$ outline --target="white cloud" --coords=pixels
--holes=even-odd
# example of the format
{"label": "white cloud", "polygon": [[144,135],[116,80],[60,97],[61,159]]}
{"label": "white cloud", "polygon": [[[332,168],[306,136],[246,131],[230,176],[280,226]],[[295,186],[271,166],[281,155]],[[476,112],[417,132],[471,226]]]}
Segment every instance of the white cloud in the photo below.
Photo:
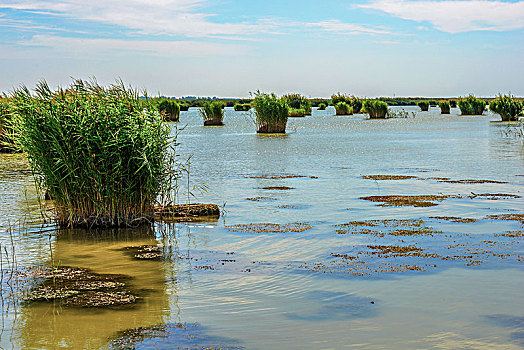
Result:
{"label": "white cloud", "polygon": [[386,30],[378,28],[374,28],[356,24],[350,23],[346,23],[339,20],[327,20],[323,21],[314,23],[308,23],[307,26],[314,27],[318,27],[323,31],[335,34],[350,35],[359,35],[366,34],[370,35],[387,34],[393,34]]}
{"label": "white cloud", "polygon": [[240,45],[198,42],[192,41],[161,41],[139,40],[101,39],[88,39],[43,35],[35,35],[29,40],[17,43],[22,47],[32,47],[49,48],[55,53],[61,53],[62,56],[83,57],[84,59],[97,58],[104,55],[109,55],[114,56],[132,54],[171,57],[182,56],[195,56],[215,54],[225,55],[229,54],[236,55],[243,52],[244,48]]}
{"label": "white cloud", "polygon": [[430,23],[439,30],[450,33],[457,33],[471,31],[504,31],[515,30],[524,28],[524,1],[510,2],[479,0],[449,1],[427,1],[393,0],[373,0],[369,4],[359,5],[357,7],[382,11],[399,18],[421,22],[426,21]]}
{"label": "white cloud", "polygon": [[23,0],[8,0],[0,4],[0,8],[29,11],[50,15],[61,16],[73,19],[91,21],[107,24],[115,25],[134,30],[141,34],[156,35],[169,35],[191,37],[223,37],[246,36],[270,32],[275,29],[275,25],[269,22],[251,23],[220,23],[210,21],[213,15],[202,12],[198,12],[204,3],[209,2],[204,0],[158,0],[154,1],[142,0],[115,0],[95,1],[73,0],[43,0],[39,1]]}

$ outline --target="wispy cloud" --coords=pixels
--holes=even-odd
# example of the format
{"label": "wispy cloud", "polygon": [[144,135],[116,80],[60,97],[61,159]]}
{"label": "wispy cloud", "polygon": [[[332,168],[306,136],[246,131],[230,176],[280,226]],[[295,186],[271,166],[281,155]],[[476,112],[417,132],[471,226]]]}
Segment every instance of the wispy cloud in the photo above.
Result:
{"label": "wispy cloud", "polygon": [[312,27],[320,28],[322,31],[334,34],[349,35],[360,35],[364,34],[368,35],[393,34],[389,31],[381,28],[377,28],[350,23],[343,22],[339,20],[334,19],[332,20],[327,20],[319,22],[312,23],[308,23],[307,26]]}
{"label": "wispy cloud", "polygon": [[367,4],[358,5],[360,8],[371,9],[385,12],[399,18],[421,22],[426,21],[432,24],[436,29],[450,33],[458,33],[470,31],[504,31],[515,30],[524,28],[524,1],[510,2],[479,0],[449,1],[424,1],[402,0],[374,0]]}

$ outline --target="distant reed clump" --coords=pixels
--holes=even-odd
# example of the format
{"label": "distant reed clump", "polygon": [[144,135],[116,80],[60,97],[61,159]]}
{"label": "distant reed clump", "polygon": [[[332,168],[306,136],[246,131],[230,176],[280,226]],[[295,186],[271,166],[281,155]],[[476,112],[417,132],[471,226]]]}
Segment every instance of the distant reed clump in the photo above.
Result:
{"label": "distant reed clump", "polygon": [[289,107],[289,117],[303,117],[307,115],[311,115],[312,110],[311,103],[308,99],[300,94],[288,94],[281,97]]}
{"label": "distant reed clump", "polygon": [[503,121],[517,121],[519,117],[524,114],[524,103],[514,98],[511,94],[505,95],[499,94],[499,96],[495,99],[490,102],[489,106],[492,111],[499,114]]}
{"label": "distant reed clump", "polygon": [[174,101],[170,99],[162,99],[158,104],[158,110],[162,117],[167,121],[177,122],[179,121],[180,111],[180,107],[177,102]]}
{"label": "distant reed clump", "polygon": [[467,96],[469,97],[463,98],[458,99],[458,105],[461,111],[461,115],[482,115],[484,111],[487,103],[483,100],[478,98],[472,95]]}
{"label": "distant reed clump", "polygon": [[439,103],[438,104],[441,110],[441,114],[450,114],[450,105],[449,101],[443,100],[444,101],[439,101]]}
{"label": "distant reed clump", "polygon": [[15,110],[17,135],[19,144],[26,153],[41,192],[46,190],[53,201],[59,225],[69,227],[113,227],[134,226],[151,222],[158,197],[170,192],[175,169],[169,125],[164,122],[150,99],[142,99],[137,90],[125,86],[122,82],[104,88],[95,82],[76,80],[68,87],[52,91],[45,81],[38,83],[34,95],[24,86],[14,91],[12,99]]}
{"label": "distant reed clump", "polygon": [[13,107],[11,102],[8,98],[4,98],[0,97],[0,153],[12,153],[20,151],[16,144],[16,137],[15,130],[13,126]]}
{"label": "distant reed clump", "polygon": [[430,106],[430,103],[427,101],[424,100],[417,102],[418,107],[422,108],[421,109],[421,111],[428,111]]}
{"label": "distant reed clump", "polygon": [[331,102],[333,106],[334,106],[336,111],[336,115],[349,115],[353,114],[352,100],[351,97],[345,95],[340,93],[336,94],[331,95]]}
{"label": "distant reed clump", "polygon": [[235,104],[234,105],[234,110],[237,111],[249,111],[251,109],[251,105],[249,103],[245,104],[237,103]]}
{"label": "distant reed clump", "polygon": [[370,118],[375,119],[382,118],[386,118],[386,117],[388,113],[388,105],[386,102],[376,99],[372,100],[365,100],[363,104],[363,111],[369,114]]}
{"label": "distant reed clump", "polygon": [[451,100],[449,101],[450,103],[450,107],[452,108],[456,108],[457,106],[457,101],[455,100]]}
{"label": "distant reed clump", "polygon": [[320,103],[318,106],[318,110],[326,110],[326,106],[327,107],[325,103]]}
{"label": "distant reed clump", "polygon": [[221,126],[225,124],[223,124],[224,110],[225,105],[223,102],[215,101],[208,101],[204,103],[203,102],[203,106],[199,108],[200,113],[203,118],[204,122],[204,126]]}
{"label": "distant reed clump", "polygon": [[285,133],[289,112],[289,107],[285,101],[279,98],[274,94],[268,94],[257,92],[252,103],[255,112],[257,128],[257,133]]}
{"label": "distant reed clump", "polygon": [[191,106],[187,103],[181,103],[179,104],[180,110],[181,111],[188,111],[190,107]]}
{"label": "distant reed clump", "polygon": [[353,113],[357,114],[360,113],[363,106],[362,100],[354,96],[353,96],[351,100],[351,104],[353,109]]}

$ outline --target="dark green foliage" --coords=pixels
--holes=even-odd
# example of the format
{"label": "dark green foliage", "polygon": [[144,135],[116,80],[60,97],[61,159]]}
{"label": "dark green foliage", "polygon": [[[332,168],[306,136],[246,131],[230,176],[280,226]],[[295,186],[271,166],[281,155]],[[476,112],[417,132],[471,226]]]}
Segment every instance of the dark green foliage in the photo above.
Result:
{"label": "dark green foliage", "polygon": [[306,113],[306,112],[304,109],[300,108],[299,109],[293,108],[289,108],[289,117],[305,117]]}
{"label": "dark green foliage", "polygon": [[348,96],[344,95],[340,93],[336,93],[338,94],[333,94],[331,97],[331,103],[334,107],[335,106],[340,102],[344,102],[349,105],[351,105],[351,98]]}
{"label": "dark green foliage", "polygon": [[368,113],[371,119],[372,118],[386,118],[388,111],[388,104],[385,102],[376,99],[372,100],[365,100],[363,104],[363,108],[364,112]]}
{"label": "dark green foliage", "polygon": [[524,111],[524,104],[510,95],[504,95],[500,94],[497,98],[491,101],[489,105],[492,111],[501,115],[502,121],[516,121],[520,115],[523,115]]}
{"label": "dark green foliage", "polygon": [[179,104],[180,110],[181,111],[188,111],[190,107],[191,106],[187,103],[181,103]]}
{"label": "dark green foliage", "polygon": [[19,151],[19,147],[16,146],[16,138],[15,131],[13,125],[13,108],[12,104],[9,99],[0,97],[0,153],[10,153]]}
{"label": "dark green foliage", "polygon": [[430,103],[428,101],[424,100],[423,101],[419,101],[417,104],[421,109],[423,111],[428,111],[430,106]]}
{"label": "dark green foliage", "polygon": [[353,113],[357,114],[360,113],[363,105],[362,100],[358,98],[353,96],[351,100],[351,104],[353,109]]}
{"label": "dark green foliage", "polygon": [[335,104],[336,115],[352,115],[353,113],[353,108],[350,103],[344,102],[339,102]]}
{"label": "dark green foliage", "polygon": [[439,101],[439,106],[441,109],[441,114],[450,114],[450,103],[448,101],[442,100],[444,101]]}
{"label": "dark green foliage", "polygon": [[275,94],[268,94],[257,92],[252,104],[255,111],[256,121],[258,128],[257,133],[285,133],[285,131],[289,113],[289,108],[284,100],[277,98]]}
{"label": "dark green foliage", "polygon": [[251,109],[251,105],[249,103],[245,104],[238,103],[234,105],[234,110],[237,111],[249,111]]}
{"label": "dark green foliage", "polygon": [[456,108],[457,106],[457,101],[455,100],[450,100],[450,107],[452,108]]}
{"label": "dark green foliage", "polygon": [[318,105],[318,109],[321,110],[325,110],[327,106],[325,105],[327,104],[321,103]]}
{"label": "dark green foliage", "polygon": [[[299,116],[310,115],[312,110],[311,103],[307,98],[299,94],[288,94],[281,97],[287,104],[290,108],[291,111],[293,111],[293,115],[290,114],[290,116]],[[303,110],[303,114],[299,110]]]}
{"label": "dark green foliage", "polygon": [[485,109],[486,105],[485,101],[477,98],[472,95],[465,98],[460,98],[458,101],[458,105],[461,111],[461,115],[482,115]]}
{"label": "dark green foliage", "polygon": [[437,102],[435,100],[431,100],[430,99],[429,104],[431,107],[435,107],[437,106]]}
{"label": "dark green foliage", "polygon": [[164,122],[150,100],[140,98],[137,91],[126,87],[121,83],[104,88],[95,82],[85,82],[78,79],[65,89],[51,90],[45,81],[38,83],[34,97],[25,86],[14,91],[12,100],[17,121],[16,125],[19,144],[26,153],[41,190],[46,190],[53,201],[59,224],[63,226],[85,226],[90,227],[131,226],[150,222],[158,196],[170,193],[174,179],[174,157],[171,149],[170,126]]}
{"label": "dark green foliage", "polygon": [[315,99],[310,99],[310,100],[312,107],[319,107],[319,105],[323,103],[324,104],[327,106],[329,105],[330,101],[325,99],[313,98]]}
{"label": "dark green foliage", "polygon": [[223,120],[225,103],[217,101],[209,101],[205,103],[199,109],[200,113],[204,120],[205,123],[211,121],[217,123],[222,123]]}
{"label": "dark green foliage", "polygon": [[179,121],[180,109],[180,105],[179,107],[178,103],[173,100],[169,99],[162,99],[158,104],[158,110],[159,112],[165,120],[170,121]]}

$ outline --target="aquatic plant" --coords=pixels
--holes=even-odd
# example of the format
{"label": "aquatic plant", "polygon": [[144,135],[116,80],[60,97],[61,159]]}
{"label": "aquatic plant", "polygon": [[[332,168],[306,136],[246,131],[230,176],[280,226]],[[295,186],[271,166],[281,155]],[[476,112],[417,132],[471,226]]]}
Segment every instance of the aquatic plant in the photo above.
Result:
{"label": "aquatic plant", "polygon": [[483,100],[478,98],[472,95],[467,96],[469,97],[463,98],[458,99],[458,105],[461,111],[461,115],[482,115],[484,111],[487,103]]}
{"label": "aquatic plant", "polygon": [[13,126],[13,108],[11,103],[9,99],[0,97],[0,152],[5,153],[10,153],[19,151],[19,149],[16,145],[16,137],[15,132]]}
{"label": "aquatic plant", "polygon": [[421,111],[428,111],[430,106],[430,103],[428,101],[424,100],[423,101],[419,101],[417,104],[417,106],[421,108]]}
{"label": "aquatic plant", "polygon": [[351,105],[353,109],[353,113],[357,114],[360,113],[363,105],[362,100],[358,98],[353,96],[351,100]]}
{"label": "aquatic plant", "polygon": [[257,92],[252,104],[255,111],[257,130],[258,133],[285,133],[286,126],[289,114],[289,108],[287,104],[284,100],[280,99],[274,94],[268,94]]}
{"label": "aquatic plant", "polygon": [[386,118],[388,111],[388,105],[387,103],[377,99],[373,99],[375,100],[365,100],[363,104],[363,108],[364,112],[369,114],[370,118]]}
{"label": "aquatic plant", "polygon": [[244,109],[244,108],[243,104],[238,103],[234,105],[234,110],[237,111],[243,111]]}
{"label": "aquatic plant", "polygon": [[520,115],[523,115],[524,111],[524,104],[520,101],[516,99],[511,95],[505,95],[499,94],[499,96],[495,99],[490,102],[489,106],[492,111],[499,114],[503,121],[516,121]]}
{"label": "aquatic plant", "polygon": [[[311,103],[307,98],[299,94],[288,94],[281,97],[287,104],[290,108],[290,114],[292,111],[291,117],[302,117],[306,115],[311,115],[312,108]],[[303,113],[299,111],[302,109]]]}
{"label": "aquatic plant", "polygon": [[204,120],[204,126],[218,126],[223,125],[224,109],[225,105],[223,102],[215,101],[209,102],[204,103],[199,109],[200,113]]}
{"label": "aquatic plant", "polygon": [[180,111],[180,107],[177,102],[174,101],[170,99],[162,99],[158,104],[158,110],[165,120],[169,121],[178,122],[179,120]]}
{"label": "aquatic plant", "polygon": [[336,93],[338,94],[333,94],[331,97],[331,104],[334,106],[340,102],[344,102],[348,104],[349,105],[351,105],[351,97],[348,96],[340,93]]}
{"label": "aquatic plant", "polygon": [[456,108],[457,106],[457,101],[455,100],[451,100],[449,101],[450,103],[450,107],[452,108]]}
{"label": "aquatic plant", "polygon": [[318,110],[325,110],[327,106],[325,105],[327,104],[321,103],[318,105]]}
{"label": "aquatic plant", "polygon": [[179,104],[180,110],[181,111],[188,111],[190,106],[188,103],[181,103]]}
{"label": "aquatic plant", "polygon": [[441,114],[450,114],[450,103],[448,101],[442,100],[444,101],[439,101],[439,106],[441,110]]}
{"label": "aquatic plant", "polygon": [[353,113],[353,107],[349,104],[345,102],[339,102],[335,104],[336,115],[352,115]]}
{"label": "aquatic plant", "polygon": [[176,179],[176,166],[173,149],[175,138],[170,137],[170,126],[165,124],[150,99],[142,99],[137,90],[125,86],[122,82],[104,88],[94,81],[90,82],[75,80],[68,87],[52,91],[44,80],[38,83],[33,96],[25,85],[14,91],[12,98],[16,119],[15,125],[19,143],[27,156],[41,193],[46,191],[54,202],[57,222],[62,226],[105,227],[132,226],[149,223],[153,216],[155,205],[160,197],[169,194]]}

